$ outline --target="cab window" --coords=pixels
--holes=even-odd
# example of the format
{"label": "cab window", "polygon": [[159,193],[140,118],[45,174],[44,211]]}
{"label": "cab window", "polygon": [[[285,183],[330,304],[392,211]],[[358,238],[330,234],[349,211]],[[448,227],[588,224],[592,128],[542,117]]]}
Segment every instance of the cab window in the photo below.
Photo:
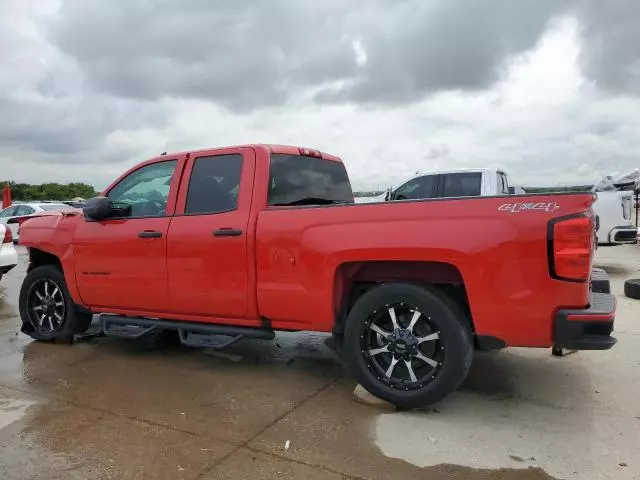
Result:
{"label": "cab window", "polygon": [[321,158],[286,154],[271,154],[268,200],[268,206],[296,206],[311,205],[315,206],[350,203],[354,202],[352,190],[346,170],[342,163]]}
{"label": "cab window", "polygon": [[416,178],[409,181],[397,189],[393,194],[392,199],[397,200],[417,199],[434,198],[436,197],[436,193],[437,175],[427,175]]}
{"label": "cab window", "polygon": [[241,154],[229,154],[196,158],[192,172],[188,190],[185,213],[190,214],[212,214],[230,211],[237,209],[243,158]]}
{"label": "cab window", "polygon": [[506,176],[501,172],[498,172],[498,194],[509,194],[509,190]]}
{"label": "cab window", "polygon": [[444,175],[444,182],[443,197],[461,197],[480,196],[482,189],[482,172],[462,172],[460,173],[452,173]]}
{"label": "cab window", "polygon": [[128,210],[128,217],[152,217],[165,216],[171,182],[177,166],[177,160],[170,160],[144,166],[131,173],[119,182],[108,194],[109,199],[121,210]]}

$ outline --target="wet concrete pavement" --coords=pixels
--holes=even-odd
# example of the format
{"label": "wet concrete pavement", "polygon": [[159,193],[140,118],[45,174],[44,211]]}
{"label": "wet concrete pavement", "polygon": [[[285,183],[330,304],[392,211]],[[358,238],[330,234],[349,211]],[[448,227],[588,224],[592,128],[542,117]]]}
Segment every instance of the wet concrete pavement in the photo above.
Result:
{"label": "wet concrete pavement", "polygon": [[0,479],[343,479],[500,479],[599,478],[640,479],[640,401],[640,302],[622,297],[622,281],[630,276],[640,277],[640,246],[600,249],[597,262],[611,272],[619,302],[617,329],[618,345],[610,352],[582,352],[562,358],[552,357],[549,350],[514,349],[477,355],[470,376],[461,390],[430,411],[387,413],[352,401],[353,381],[323,344],[325,336],[312,334],[281,334],[275,342],[245,341],[225,350],[242,356],[238,362],[180,346],[172,346],[149,340],[127,341],[94,337],[69,346],[38,343],[19,333],[17,306],[18,291],[26,267],[24,256],[19,268],[0,281]]}

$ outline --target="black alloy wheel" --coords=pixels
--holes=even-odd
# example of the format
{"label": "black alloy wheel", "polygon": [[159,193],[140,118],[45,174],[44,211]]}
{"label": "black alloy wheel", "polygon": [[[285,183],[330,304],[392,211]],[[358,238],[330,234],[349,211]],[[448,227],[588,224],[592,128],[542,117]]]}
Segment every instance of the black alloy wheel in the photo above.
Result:
{"label": "black alloy wheel", "polygon": [[37,340],[50,342],[54,341],[58,343],[72,343],[75,335],[85,332],[90,326],[93,318],[92,313],[77,306],[73,301],[68,289],[63,271],[57,265],[42,265],[32,269],[27,273],[21,288],[19,300],[19,308],[22,321],[22,332]]}
{"label": "black alloy wheel", "polygon": [[380,380],[392,388],[408,390],[421,388],[435,379],[444,360],[445,349],[440,340],[440,332],[429,316],[420,311],[419,306],[403,303],[387,305],[382,310],[373,312],[365,324],[368,328],[361,336],[361,351],[371,372]]}
{"label": "black alloy wheel", "polygon": [[350,310],[347,319],[344,338],[343,355],[348,366],[360,384],[375,396],[403,408],[421,408],[438,402],[458,388],[467,375],[473,358],[473,336],[470,320],[456,301],[434,286],[398,282],[379,285],[369,290],[358,299]]}
{"label": "black alloy wheel", "polygon": [[36,281],[31,286],[27,298],[27,304],[29,319],[34,328],[38,330],[41,334],[49,336],[54,334],[62,328],[64,322],[66,311],[66,303],[62,288],[52,279],[47,278]]}

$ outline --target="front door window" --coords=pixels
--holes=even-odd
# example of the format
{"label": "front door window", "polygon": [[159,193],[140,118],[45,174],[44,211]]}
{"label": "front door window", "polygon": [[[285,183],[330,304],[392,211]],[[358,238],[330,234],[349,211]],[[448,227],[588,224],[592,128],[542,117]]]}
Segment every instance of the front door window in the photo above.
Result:
{"label": "front door window", "polygon": [[108,193],[108,197],[118,208],[128,212],[127,217],[136,218],[165,216],[171,183],[177,164],[177,160],[170,160],[145,166],[136,170],[124,178]]}

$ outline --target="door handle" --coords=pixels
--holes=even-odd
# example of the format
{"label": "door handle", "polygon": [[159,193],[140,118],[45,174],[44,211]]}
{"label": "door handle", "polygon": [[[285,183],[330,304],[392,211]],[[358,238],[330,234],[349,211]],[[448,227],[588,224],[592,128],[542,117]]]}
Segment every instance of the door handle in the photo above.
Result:
{"label": "door handle", "polygon": [[229,228],[223,228],[214,231],[212,236],[220,237],[237,236],[241,236],[243,232],[242,230],[233,229]]}
{"label": "door handle", "polygon": [[141,238],[160,238],[163,236],[162,232],[154,231],[145,231],[138,233],[138,237]]}

